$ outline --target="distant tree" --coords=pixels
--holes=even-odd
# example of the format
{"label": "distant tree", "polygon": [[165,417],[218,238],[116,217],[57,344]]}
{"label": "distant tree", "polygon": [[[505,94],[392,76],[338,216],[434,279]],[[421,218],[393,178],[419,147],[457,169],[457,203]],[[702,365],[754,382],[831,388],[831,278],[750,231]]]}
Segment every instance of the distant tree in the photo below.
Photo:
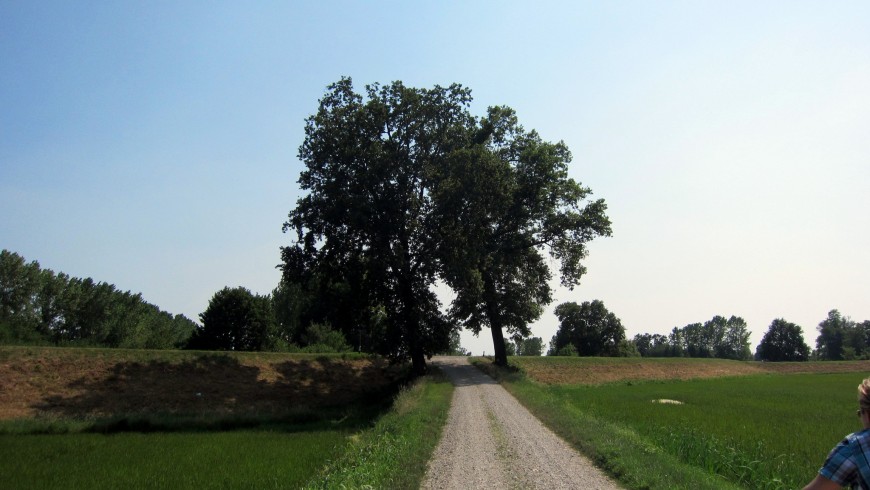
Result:
{"label": "distant tree", "polygon": [[0,343],[48,344],[138,348],[174,348],[183,345],[195,327],[194,323],[180,315],[173,316],[144,301],[140,295],[118,290],[114,285],[87,278],[83,279],[41,268],[37,262],[27,263],[17,254],[4,250],[0,254]]}
{"label": "distant tree", "polygon": [[524,339],[518,339],[516,342],[516,347],[517,355],[522,356],[541,356],[543,353],[543,340],[539,337],[532,337]]}
{"label": "distant tree", "polygon": [[616,352],[616,357],[640,357],[640,353],[635,344],[632,340],[622,339],[618,344]]}
{"label": "distant tree", "polygon": [[805,343],[801,327],[782,319],[775,319],[769,327],[756,351],[756,356],[759,360],[772,361],[807,361],[809,357],[810,347]]}
{"label": "distant tree", "polygon": [[620,343],[625,340],[625,332],[620,320],[613,313],[609,311],[599,299],[591,302],[585,302],[579,305],[573,302],[562,303],[556,307],[555,313],[560,323],[554,342],[555,352],[559,352],[563,347],[570,344],[580,356],[618,356],[620,352]]}
{"label": "distant tree", "polygon": [[450,335],[449,348],[439,354],[445,355],[454,356],[468,356],[468,351],[461,346],[461,338],[459,330],[454,330]]}
{"label": "distant tree", "polygon": [[309,325],[304,336],[305,351],[323,353],[348,352],[353,350],[342,333],[332,329],[329,325],[314,323]]}
{"label": "distant tree", "polygon": [[578,355],[577,351],[573,345],[569,343],[561,346],[562,347],[557,347],[558,343],[557,336],[553,336],[550,342],[548,351],[546,356],[555,356],[570,357]]}
{"label": "distant tree", "polygon": [[[704,323],[693,323],[680,328],[675,327],[667,338],[667,346],[659,344],[654,355],[659,356],[714,358],[743,360],[751,358],[751,351],[749,347],[749,332],[745,321],[741,317],[733,316],[727,319],[718,315]],[[652,341],[651,337],[640,339],[638,346],[641,353],[651,348],[648,344]]]}
{"label": "distant tree", "polygon": [[272,304],[272,310],[275,318],[276,326],[276,336],[286,343],[289,344],[296,342],[301,328],[301,315],[303,308],[304,297],[298,284],[281,281],[278,286],[271,292],[270,297]]}
{"label": "distant tree", "polygon": [[713,353],[707,340],[703,323],[693,323],[687,325],[682,328],[682,338],[684,343],[683,348],[687,357],[706,358],[713,357]]}
{"label": "distant tree", "polygon": [[818,327],[819,335],[816,340],[817,354],[821,360],[844,360],[847,352],[847,348],[852,347],[851,353],[854,354],[854,346],[850,346],[847,342],[850,336],[850,331],[854,329],[855,325],[848,317],[843,317],[838,310],[834,309],[829,312],[827,318],[820,323]]}
{"label": "distant tree", "polygon": [[225,287],[212,297],[207,308],[200,316],[202,326],[195,331],[188,344],[188,348],[206,350],[227,350],[248,351],[269,350],[274,340],[275,324],[270,299],[264,296],[254,295],[247,289],[242,287],[232,288]]}
{"label": "distant tree", "polygon": [[8,342],[33,340],[35,336],[39,317],[34,300],[41,288],[39,263],[35,262],[27,263],[24,258],[17,254],[3,249],[0,253],[0,341]]}
{"label": "distant tree", "polygon": [[870,320],[866,320],[855,324],[855,336],[854,344],[863,346],[858,352],[859,359],[870,359]]}
{"label": "distant tree", "polygon": [[671,352],[669,357],[683,357],[687,355],[685,347],[685,339],[683,330],[677,327],[674,327],[668,337],[668,342],[671,348]]}
{"label": "distant tree", "polygon": [[667,336],[659,334],[636,334],[633,341],[639,354],[644,357],[668,357],[672,355],[672,349]]}
{"label": "distant tree", "polygon": [[716,358],[739,360],[747,360],[751,358],[750,341],[749,339],[750,335],[745,321],[742,317],[732,316],[726,321],[722,337],[718,341],[714,348]]}

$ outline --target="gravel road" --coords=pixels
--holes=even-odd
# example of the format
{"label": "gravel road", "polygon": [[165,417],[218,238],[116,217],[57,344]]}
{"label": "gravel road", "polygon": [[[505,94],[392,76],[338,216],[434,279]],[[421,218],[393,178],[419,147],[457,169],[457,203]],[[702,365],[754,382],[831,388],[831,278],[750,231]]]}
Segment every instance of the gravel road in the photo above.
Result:
{"label": "gravel road", "polygon": [[548,429],[503,388],[491,378],[470,365],[465,357],[435,357],[433,363],[441,368],[456,386],[446,427],[429,465],[422,489],[510,488],[535,488],[546,489],[569,488],[594,489],[615,489],[619,488],[610,478]]}

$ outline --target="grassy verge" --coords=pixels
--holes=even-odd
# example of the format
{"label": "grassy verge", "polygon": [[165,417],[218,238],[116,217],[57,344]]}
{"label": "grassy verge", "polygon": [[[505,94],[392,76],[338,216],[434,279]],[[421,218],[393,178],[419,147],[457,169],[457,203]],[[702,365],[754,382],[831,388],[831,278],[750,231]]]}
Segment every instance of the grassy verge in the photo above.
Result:
{"label": "grassy verge", "polygon": [[[645,382],[631,381],[601,385],[544,385],[530,380],[520,371],[495,370],[491,364],[479,361],[477,365],[500,378],[507,389],[550,427],[632,488],[726,488],[732,484],[761,489],[799,488],[811,479],[829,450],[842,436],[859,428],[854,416],[855,388],[865,374],[860,372],[829,374],[773,374],[706,379]],[[680,403],[654,403],[663,399]]]}
{"label": "grassy verge", "polygon": [[441,375],[434,374],[419,380],[404,390],[396,399],[392,410],[380,419],[373,428],[354,437],[343,455],[332,462],[315,478],[310,481],[307,488],[320,489],[347,488],[370,488],[389,489],[418,488],[425,475],[427,464],[437,444],[449,410],[453,387],[449,381]]}

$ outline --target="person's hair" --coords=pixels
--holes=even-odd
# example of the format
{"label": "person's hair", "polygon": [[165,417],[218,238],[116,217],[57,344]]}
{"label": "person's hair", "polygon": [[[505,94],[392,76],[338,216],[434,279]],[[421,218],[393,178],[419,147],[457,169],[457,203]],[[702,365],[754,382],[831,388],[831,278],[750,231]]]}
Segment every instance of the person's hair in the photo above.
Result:
{"label": "person's hair", "polygon": [[863,380],[861,384],[858,387],[858,401],[861,408],[870,410],[870,378],[868,378]]}

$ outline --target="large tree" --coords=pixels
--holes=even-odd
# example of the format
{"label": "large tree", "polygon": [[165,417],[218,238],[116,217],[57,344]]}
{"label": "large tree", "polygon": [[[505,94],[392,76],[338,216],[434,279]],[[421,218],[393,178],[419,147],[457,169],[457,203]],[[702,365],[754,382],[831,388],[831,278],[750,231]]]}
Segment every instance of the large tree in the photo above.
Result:
{"label": "large tree", "polygon": [[468,112],[470,91],[458,85],[421,89],[406,87],[399,81],[386,86],[368,85],[364,96],[355,92],[349,77],[329,86],[317,112],[307,119],[299,157],[306,166],[298,182],[306,193],[297,203],[283,229],[296,231],[296,243],[282,249],[284,278],[289,282],[306,283],[313,274],[323,274],[348,284],[359,304],[358,318],[378,311],[386,314],[376,343],[381,353],[396,359],[411,359],[415,372],[425,372],[425,357],[448,347],[451,325],[445,320],[433,288],[438,272],[437,248],[438,238],[432,191],[437,173],[458,150],[467,146],[474,120]]}
{"label": "large tree", "polygon": [[580,263],[587,253],[585,244],[596,236],[611,235],[610,223],[605,214],[606,206],[603,200],[585,201],[592,192],[567,176],[571,155],[565,143],[544,142],[535,131],[527,131],[520,125],[513,110],[507,107],[491,107],[485,117],[477,122],[470,145],[452,154],[441,171],[435,192],[441,235],[439,250],[445,280],[457,294],[451,306],[451,316],[473,332],[479,333],[483,327],[489,327],[492,333],[496,364],[506,365],[505,332],[512,337],[524,338],[530,335],[528,325],[539,318],[545,305],[551,302],[551,272],[544,253],[559,262],[562,285],[572,289],[587,269]]}
{"label": "large tree", "polygon": [[808,361],[810,347],[805,343],[801,327],[782,319],[774,319],[756,350],[756,356],[759,360],[770,361]]}

